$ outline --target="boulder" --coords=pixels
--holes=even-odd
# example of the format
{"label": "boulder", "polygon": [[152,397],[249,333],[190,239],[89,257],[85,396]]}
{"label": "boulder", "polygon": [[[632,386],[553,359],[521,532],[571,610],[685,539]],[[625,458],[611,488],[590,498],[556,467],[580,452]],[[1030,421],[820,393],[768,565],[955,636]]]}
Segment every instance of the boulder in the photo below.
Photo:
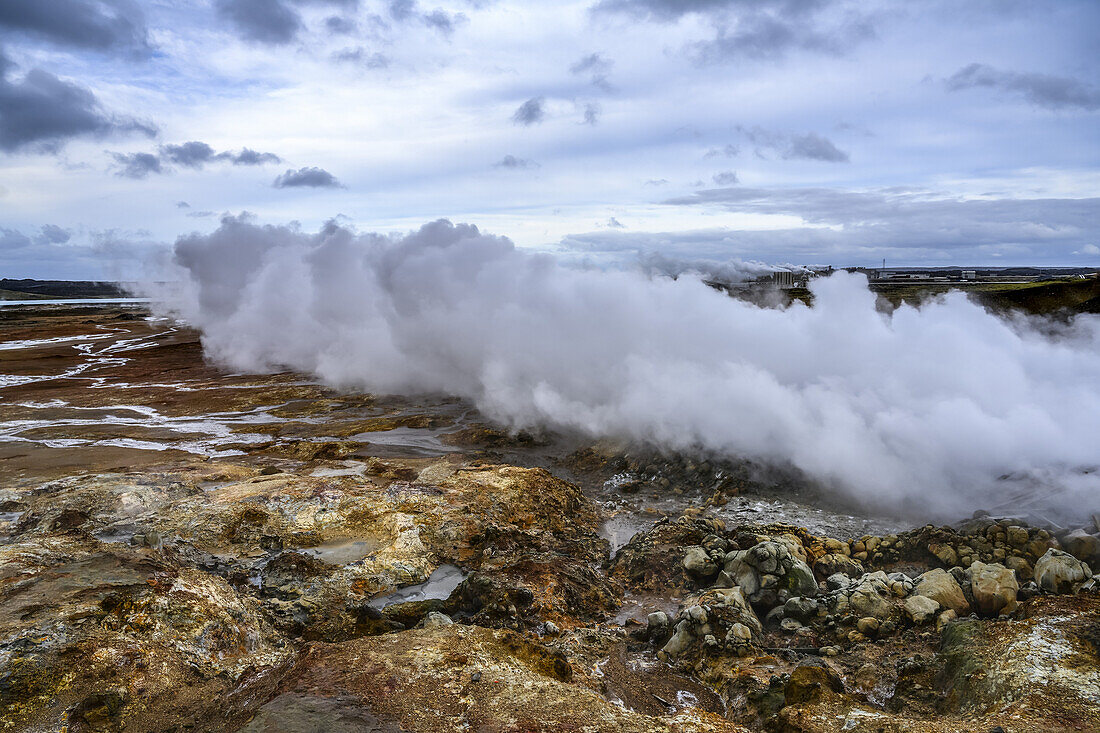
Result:
{"label": "boulder", "polygon": [[867,574],[858,583],[854,584],[844,591],[847,596],[847,608],[861,617],[869,616],[881,619],[888,618],[893,610],[888,587],[884,581],[873,574]]}
{"label": "boulder", "polygon": [[1083,562],[1072,555],[1066,552],[1050,548],[1034,565],[1034,578],[1041,589],[1054,593],[1072,593],[1081,585],[1092,576],[1091,569]]}
{"label": "boulder", "polygon": [[786,588],[793,594],[801,596],[815,596],[818,592],[818,586],[812,570],[804,561],[794,559],[784,578]]}
{"label": "boulder", "polygon": [[748,551],[744,550],[727,554],[723,571],[734,585],[740,588],[746,596],[751,596],[760,590],[761,583],[760,574],[755,567],[747,561]]}
{"label": "boulder", "polygon": [[925,622],[934,617],[940,608],[940,604],[930,597],[921,595],[911,595],[904,603],[904,610],[906,615],[913,623],[920,624]]}
{"label": "boulder", "polygon": [[706,550],[701,546],[692,546],[687,548],[682,563],[686,571],[697,578],[705,581],[713,579],[718,573],[719,569]]}
{"label": "boulder", "polygon": [[942,569],[937,568],[924,573],[917,578],[912,595],[928,597],[937,602],[940,606],[954,610],[958,615],[965,615],[970,613],[970,607],[967,601],[962,588],[952,575]]}
{"label": "boulder", "polygon": [[745,558],[746,562],[763,574],[782,575],[790,568],[794,559],[791,555],[787,546],[783,543],[771,541],[765,541],[757,544],[748,550]]}
{"label": "boulder", "polygon": [[423,628],[438,628],[451,625],[455,622],[445,614],[435,611],[430,611],[425,617],[423,621]]}
{"label": "boulder", "polygon": [[1016,610],[1019,585],[1014,572],[1006,567],[996,564],[986,564],[976,561],[969,569],[971,588],[977,612],[986,616],[995,616],[1012,613]]}
{"label": "boulder", "polygon": [[698,605],[706,610],[707,614],[706,618],[712,623],[728,627],[734,623],[740,623],[748,627],[755,633],[760,633],[763,627],[745,597],[741,589],[736,587],[725,589],[711,589],[700,595],[696,601]]}
{"label": "boulder", "polygon": [[1077,529],[1064,536],[1061,541],[1064,551],[1085,562],[1093,562],[1100,559],[1100,538],[1081,529]]}
{"label": "boulder", "polygon": [[817,616],[819,605],[814,599],[796,596],[787,600],[783,607],[784,616],[798,619],[804,623]]}
{"label": "boulder", "polygon": [[844,554],[835,553],[820,556],[814,563],[813,567],[815,574],[819,577],[828,577],[838,573],[851,578],[859,578],[863,573],[863,566],[857,561]]}

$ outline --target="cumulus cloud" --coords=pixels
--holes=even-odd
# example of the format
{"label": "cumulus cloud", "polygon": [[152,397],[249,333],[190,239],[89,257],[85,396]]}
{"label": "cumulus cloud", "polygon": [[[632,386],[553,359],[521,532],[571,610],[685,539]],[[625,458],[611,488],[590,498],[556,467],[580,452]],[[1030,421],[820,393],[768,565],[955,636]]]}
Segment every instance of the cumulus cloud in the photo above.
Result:
{"label": "cumulus cloud", "polygon": [[738,175],[733,171],[724,171],[716,174],[711,178],[716,185],[727,186],[731,186],[737,184],[739,181]]}
{"label": "cumulus cloud", "polygon": [[606,225],[607,227],[612,228],[621,229],[626,227],[615,217],[611,217],[607,220]]}
{"label": "cumulus cloud", "polygon": [[544,107],[545,101],[545,97],[534,97],[526,101],[517,108],[512,117],[513,123],[528,126],[542,122],[545,118],[545,112]]}
{"label": "cumulus cloud", "polygon": [[814,308],[763,309],[727,296],[688,276],[671,279],[638,271],[574,270],[471,227],[438,220],[406,236],[361,235],[331,222],[315,234],[228,217],[213,234],[181,237],[173,247],[179,291],[157,311],[177,313],[201,331],[206,356],[230,369],[246,371],[295,369],[315,375],[329,385],[381,393],[440,392],[468,398],[489,418],[517,429],[548,427],[653,444],[666,449],[792,465],[826,488],[865,506],[935,518],[1003,505],[1022,487],[1055,487],[1031,495],[1067,512],[1091,505],[1097,490],[1095,435],[1100,434],[1100,318],[1084,315],[1068,326],[1040,328],[999,319],[959,294],[883,316],[863,278],[842,273],[813,281]]}
{"label": "cumulus cloud", "polygon": [[274,188],[292,188],[299,187],[322,188],[335,188],[342,187],[338,180],[326,170],[316,167],[303,167],[295,171],[291,169],[276,177],[273,183]]}
{"label": "cumulus cloud", "polygon": [[0,5],[0,27],[12,33],[20,33],[38,37],[59,45],[101,51],[126,51],[144,55],[150,51],[144,16],[139,6],[131,0],[4,0]]}
{"label": "cumulus cloud", "polygon": [[118,176],[141,180],[151,174],[159,174],[164,172],[159,158],[153,154],[139,152],[130,154],[116,153],[111,154],[115,162],[120,166],[116,172]]}
{"label": "cumulus cloud", "polygon": [[958,71],[945,81],[948,90],[955,91],[977,88],[988,88],[1020,96],[1035,105],[1052,109],[1064,109],[1075,108],[1091,111],[1100,109],[1100,88],[1075,79],[1035,73],[1025,73],[999,70],[980,63],[972,63]]}
{"label": "cumulus cloud", "polygon": [[498,167],[516,169],[520,169],[535,168],[540,167],[538,163],[529,159],[519,158],[511,154],[507,154],[493,166]]}
{"label": "cumulus cloud", "polygon": [[56,150],[69,139],[80,136],[106,136],[111,134],[138,133],[153,137],[157,131],[151,125],[129,118],[112,114],[105,110],[90,90],[75,83],[65,81],[50,73],[37,68],[29,70],[22,80],[17,82],[9,79],[11,64],[0,51],[0,150],[10,152],[23,149]]}

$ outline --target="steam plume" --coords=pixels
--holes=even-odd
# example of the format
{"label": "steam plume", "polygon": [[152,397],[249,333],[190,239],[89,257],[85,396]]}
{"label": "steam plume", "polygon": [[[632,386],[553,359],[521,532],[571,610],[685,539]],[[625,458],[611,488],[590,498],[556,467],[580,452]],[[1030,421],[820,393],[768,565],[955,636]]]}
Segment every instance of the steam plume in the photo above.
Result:
{"label": "steam plume", "polygon": [[297,368],[338,387],[386,393],[444,392],[472,399],[487,416],[516,428],[547,426],[636,439],[667,447],[791,464],[866,506],[915,509],[927,517],[1005,504],[1012,483],[998,478],[1008,475],[1059,488],[1054,500],[1062,509],[1094,509],[1100,495],[1095,469],[1100,453],[1100,319],[1085,315],[1055,333],[991,315],[959,294],[883,316],[862,277],[841,273],[813,282],[815,305],[766,310],[728,297],[693,278],[650,277],[639,271],[576,270],[515,248],[509,240],[441,219],[403,237],[355,233],[331,222],[315,235],[286,227],[258,226],[243,218],[227,218],[213,234],[182,237],[174,247],[182,288],[166,305],[201,330],[207,355],[240,371]]}

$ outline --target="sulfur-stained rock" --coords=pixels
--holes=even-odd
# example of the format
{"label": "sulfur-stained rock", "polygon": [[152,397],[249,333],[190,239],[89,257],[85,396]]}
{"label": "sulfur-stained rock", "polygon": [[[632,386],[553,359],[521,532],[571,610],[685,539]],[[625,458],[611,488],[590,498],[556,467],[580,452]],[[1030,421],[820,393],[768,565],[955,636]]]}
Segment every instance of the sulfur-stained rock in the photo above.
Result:
{"label": "sulfur-stained rock", "polygon": [[351,730],[414,731],[421,733],[449,733],[456,730],[511,730],[520,731],[594,730],[627,733],[671,733],[693,729],[705,733],[739,733],[745,729],[718,716],[695,709],[658,717],[629,711],[583,685],[574,683],[571,665],[562,653],[513,633],[455,624],[440,628],[413,630],[383,636],[367,637],[334,645],[320,644],[311,647],[277,691],[260,707],[245,733],[291,728],[295,730],[331,730],[339,722]]}
{"label": "sulfur-stained rock", "polygon": [[973,598],[977,612],[986,616],[996,616],[1002,614],[1010,614],[1016,610],[1019,586],[1014,572],[1001,565],[980,563],[976,562],[968,570]]}
{"label": "sulfur-stained rock", "polygon": [[825,663],[818,660],[809,660],[802,663],[792,671],[784,690],[785,701],[787,705],[797,705],[820,700],[824,696],[830,693],[842,693],[844,689],[843,682],[838,674]]}
{"label": "sulfur-stained rock", "polygon": [[1047,596],[1034,599],[1018,619],[989,621],[965,620],[948,625],[943,632],[940,660],[943,665],[940,681],[947,695],[945,712],[958,711],[970,716],[996,714],[1010,716],[1018,730],[1064,731],[1100,729],[1100,710],[1097,706],[1097,692],[1100,688],[1100,664],[1094,639],[1097,614],[1100,610],[1100,596]]}
{"label": "sulfur-stained rock", "polygon": [[626,545],[619,549],[611,565],[610,576],[631,591],[649,593],[669,593],[682,588],[693,580],[682,563],[683,547],[698,546],[710,530],[696,523],[665,522],[656,524],[650,529],[635,535]]}

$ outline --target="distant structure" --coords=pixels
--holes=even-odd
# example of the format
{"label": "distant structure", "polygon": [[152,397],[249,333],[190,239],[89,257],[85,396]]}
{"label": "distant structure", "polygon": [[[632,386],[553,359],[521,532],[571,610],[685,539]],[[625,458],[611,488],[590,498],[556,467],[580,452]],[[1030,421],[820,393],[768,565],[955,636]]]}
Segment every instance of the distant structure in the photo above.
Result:
{"label": "distant structure", "polygon": [[1095,268],[1045,267],[962,268],[954,267],[911,267],[875,268],[851,267],[846,270],[865,274],[872,285],[910,285],[954,283],[959,284],[1002,283],[1025,283],[1068,278],[1087,278],[1096,276]]}
{"label": "distant structure", "polygon": [[771,278],[772,284],[781,289],[806,288],[808,277],[805,272],[778,271],[772,273]]}

